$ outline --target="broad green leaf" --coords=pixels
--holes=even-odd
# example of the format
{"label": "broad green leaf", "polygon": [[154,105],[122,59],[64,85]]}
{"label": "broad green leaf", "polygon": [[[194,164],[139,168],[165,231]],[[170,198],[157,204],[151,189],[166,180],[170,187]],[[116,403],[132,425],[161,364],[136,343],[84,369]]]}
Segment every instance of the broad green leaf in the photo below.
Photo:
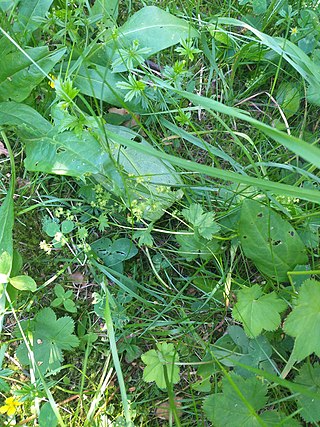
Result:
{"label": "broad green leaf", "polygon": [[57,234],[56,233],[60,232],[60,226],[58,222],[50,218],[51,219],[47,218],[43,220],[43,221],[42,229],[44,233],[46,233],[49,237],[53,237]]}
{"label": "broad green leaf", "polygon": [[[28,334],[33,336],[33,343],[32,348],[35,360],[42,374],[59,368],[63,359],[63,350],[72,350],[79,345],[79,339],[73,334],[74,328],[74,323],[72,319],[67,316],[57,319],[54,311],[50,308],[44,308],[38,312],[34,319],[27,324],[23,324],[23,328]],[[29,365],[30,363],[27,347],[22,342],[17,351],[17,355],[22,364]]]}
{"label": "broad green leaf", "polygon": [[11,285],[15,288],[19,290],[27,290],[33,292],[35,292],[37,288],[36,282],[31,277],[24,275],[19,276],[13,277],[9,279]]}
{"label": "broad green leaf", "polygon": [[165,379],[164,370],[166,366],[168,377],[170,383],[174,384],[178,383],[180,379],[179,374],[179,366],[175,365],[175,363],[179,362],[179,356],[175,349],[173,344],[161,343],[157,343],[157,350],[150,350],[142,355],[141,358],[146,365],[143,372],[143,377],[144,381],[149,382],[155,381],[156,385],[161,389],[166,389],[167,387]]}
{"label": "broad green leaf", "polygon": [[61,231],[63,234],[67,234],[71,232],[74,228],[74,222],[70,220],[64,220],[61,224]]}
{"label": "broad green leaf", "polygon": [[118,239],[113,242],[108,238],[104,237],[96,241],[91,244],[92,249],[100,259],[104,262],[106,266],[113,268],[118,267],[117,271],[122,272],[122,263],[126,260],[133,258],[138,252],[137,248],[131,240],[127,238],[122,238]]}
{"label": "broad green leaf", "polygon": [[14,30],[22,33],[30,37],[32,32],[41,26],[42,24],[39,18],[44,18],[51,5],[54,0],[20,0],[19,5],[18,21],[13,26]]}
{"label": "broad green leaf", "polygon": [[[308,387],[310,391],[314,392],[315,396],[320,394],[320,367],[319,363],[314,364],[313,366],[309,363],[305,363],[300,369],[298,374],[294,380],[297,383]],[[316,423],[320,421],[320,408],[319,401],[306,396],[302,393],[295,398],[300,409],[299,413],[302,417],[307,423]]]}
{"label": "broad green leaf", "polygon": [[26,153],[25,166],[27,170],[73,176],[81,178],[86,174],[102,174],[106,172],[109,164],[112,166],[109,155],[104,151],[98,141],[88,131],[84,131],[80,137],[73,132],[69,131],[57,134],[53,133],[46,136],[32,139],[26,143]]}
{"label": "broad green leaf", "polygon": [[[227,378],[223,378],[223,392],[211,395],[205,399],[203,407],[206,417],[213,423],[215,427],[260,427],[261,425],[257,411],[263,408],[266,403],[267,386],[260,380],[254,377],[248,379],[244,379],[237,375],[232,373],[230,376],[231,385]],[[243,396],[241,398],[238,393]],[[246,403],[242,400],[245,399]]]}
{"label": "broad green leaf", "polygon": [[204,213],[201,204],[192,204],[187,208],[182,210],[182,213],[186,220],[192,224],[197,232],[204,238],[210,241],[215,233],[216,234],[219,232],[220,228],[219,224],[214,221],[214,214],[210,212],[211,213]]}
{"label": "broad green leaf", "polygon": [[294,269],[297,264],[304,264],[308,261],[305,251],[305,247],[298,234],[290,224],[274,211],[256,201],[248,199],[242,202],[239,230],[242,247],[245,255],[252,260],[258,269],[264,274],[280,282],[287,281],[287,272]]}
{"label": "broad green leaf", "polygon": [[39,415],[39,426],[42,427],[56,427],[58,424],[58,420],[49,402],[45,402],[41,407]]}
{"label": "broad green leaf", "polygon": [[293,418],[289,418],[285,413],[274,411],[276,410],[267,410],[269,411],[264,411],[260,416],[263,421],[265,426],[270,427],[301,427],[301,425],[299,421]]}
{"label": "broad green leaf", "polygon": [[118,8],[119,0],[95,0],[91,12],[92,15],[101,15],[102,17],[102,21],[105,27],[109,27],[114,26],[118,16]]}
{"label": "broad green leaf", "polygon": [[[130,47],[132,43],[137,41],[140,48],[149,48],[148,57],[162,50],[179,43],[181,39],[189,39],[200,35],[187,21],[177,17],[155,6],[148,6],[141,9],[128,19],[124,25],[117,29],[118,38],[113,42],[116,48],[123,48]],[[126,71],[128,67],[124,64],[116,68],[116,72]],[[112,58],[113,62],[119,54]]]}
{"label": "broad green leaf", "polygon": [[181,232],[181,234],[176,234],[176,240],[180,246],[179,250],[179,254],[183,256],[187,261],[191,261],[199,257],[206,260],[212,258],[219,249],[219,244],[217,240],[208,240],[196,234],[196,233],[192,234],[187,230]]}
{"label": "broad green leaf", "polygon": [[298,85],[290,82],[283,82],[279,87],[276,95],[276,99],[278,103],[281,107],[287,118],[291,117],[293,115],[298,112],[300,104],[301,96],[300,90]]}
{"label": "broad green leaf", "polygon": [[[109,104],[120,107],[124,106],[123,100],[126,93],[126,91],[117,87],[117,84],[123,81],[124,79],[120,74],[114,73],[105,66],[95,64],[90,67],[82,66],[77,73],[74,82],[76,86],[80,91],[81,93],[106,102]],[[134,103],[127,102],[126,106],[136,110],[137,108]]]}
{"label": "broad green leaf", "polygon": [[[0,275],[2,275],[6,277],[7,278],[9,277],[12,267],[12,256],[6,251],[5,251],[1,253],[0,258]],[[0,281],[0,283],[7,283],[7,281],[3,282],[4,281]]]}
{"label": "broad green leaf", "polygon": [[253,13],[257,15],[260,15],[266,12],[267,8],[267,1],[265,0],[252,0]]}
{"label": "broad green leaf", "polygon": [[302,285],[299,292],[296,304],[284,323],[284,331],[289,335],[295,338],[295,342],[293,350],[294,357],[299,361],[314,353],[320,358],[320,282],[313,280],[307,280]]}
{"label": "broad green leaf", "polygon": [[14,102],[0,102],[0,126],[3,125],[16,126],[20,129],[28,130],[34,134],[43,135],[50,131],[52,128],[51,124],[46,120],[35,110],[29,106],[22,104]]}
{"label": "broad green leaf", "polygon": [[238,300],[233,309],[232,314],[234,319],[239,321],[243,324],[246,334],[251,338],[257,337],[263,331],[261,330],[273,331],[279,327],[281,320],[280,314],[288,305],[282,300],[278,298],[275,292],[272,292],[268,294],[263,294],[261,287],[257,284],[249,288],[243,288],[237,293]]}
{"label": "broad green leaf", "polygon": [[26,55],[19,51],[17,51],[10,53],[4,58],[2,58],[2,65],[0,69],[0,101],[4,101],[11,100],[19,102],[24,100],[29,96],[31,92],[46,76],[52,69],[57,62],[61,59],[65,52],[64,48],[50,52],[47,47],[36,47],[34,48],[26,49]]}

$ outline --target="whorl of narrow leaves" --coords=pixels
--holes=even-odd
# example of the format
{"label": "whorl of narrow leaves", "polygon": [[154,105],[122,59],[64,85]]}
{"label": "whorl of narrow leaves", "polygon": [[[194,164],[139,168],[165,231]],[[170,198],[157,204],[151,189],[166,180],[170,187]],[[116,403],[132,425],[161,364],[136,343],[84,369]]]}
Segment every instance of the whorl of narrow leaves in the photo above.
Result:
{"label": "whorl of narrow leaves", "polygon": [[299,292],[296,304],[284,323],[284,331],[289,335],[295,338],[293,354],[298,362],[313,353],[320,357],[320,282],[313,280],[307,280],[302,285]]}

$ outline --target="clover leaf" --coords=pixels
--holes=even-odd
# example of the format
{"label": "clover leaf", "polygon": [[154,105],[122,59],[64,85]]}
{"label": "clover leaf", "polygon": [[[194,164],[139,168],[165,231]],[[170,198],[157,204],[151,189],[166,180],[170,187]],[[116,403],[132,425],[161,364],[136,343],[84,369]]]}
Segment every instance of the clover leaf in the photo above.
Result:
{"label": "clover leaf", "polygon": [[285,310],[287,304],[282,300],[278,298],[274,291],[263,295],[263,292],[260,286],[257,284],[249,288],[243,288],[238,293],[238,300],[233,309],[233,318],[243,323],[244,329],[247,335],[251,338],[258,336],[263,330],[270,331],[277,329],[281,321],[280,313]]}
{"label": "clover leaf", "polygon": [[284,324],[284,331],[289,335],[296,338],[295,339],[293,354],[298,362],[313,353],[320,357],[320,282],[313,280],[306,280],[301,286],[296,305],[288,316]]}
{"label": "clover leaf", "polygon": [[175,363],[179,361],[179,356],[176,351],[173,344],[161,343],[157,343],[157,350],[153,349],[148,351],[141,356],[142,361],[146,364],[143,373],[143,377],[144,381],[149,382],[155,381],[156,385],[161,389],[167,389],[167,384],[165,378],[165,370],[166,368],[169,381],[174,384],[178,383],[180,378],[179,375],[179,367]]}

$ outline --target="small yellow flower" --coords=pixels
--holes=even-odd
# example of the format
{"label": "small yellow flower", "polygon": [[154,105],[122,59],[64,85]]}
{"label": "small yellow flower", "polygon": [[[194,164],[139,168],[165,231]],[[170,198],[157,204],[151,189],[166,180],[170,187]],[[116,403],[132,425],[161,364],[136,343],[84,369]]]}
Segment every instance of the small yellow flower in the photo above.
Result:
{"label": "small yellow flower", "polygon": [[49,86],[53,89],[55,88],[55,83],[53,82],[57,79],[56,78],[54,75],[50,74],[49,73],[49,77],[52,79],[48,81]]}
{"label": "small yellow flower", "polygon": [[299,28],[295,27],[291,29],[291,34],[294,35],[298,33],[298,29]]}
{"label": "small yellow flower", "polygon": [[40,249],[41,249],[46,253],[49,255],[51,253],[52,249],[52,245],[48,243],[44,240],[39,243]]}
{"label": "small yellow flower", "polygon": [[17,409],[22,403],[18,400],[13,397],[10,397],[5,400],[5,406],[4,404],[1,408],[0,406],[0,413],[3,414],[7,413],[8,416],[11,416],[15,414],[17,410]]}

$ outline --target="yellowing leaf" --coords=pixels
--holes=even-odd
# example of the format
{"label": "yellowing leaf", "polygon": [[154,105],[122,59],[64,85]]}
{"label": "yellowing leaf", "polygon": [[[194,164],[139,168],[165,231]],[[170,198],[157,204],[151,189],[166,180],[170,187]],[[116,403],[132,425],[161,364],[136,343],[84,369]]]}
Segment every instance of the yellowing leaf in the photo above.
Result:
{"label": "yellowing leaf", "polygon": [[244,329],[247,335],[252,338],[258,336],[263,330],[272,331],[276,329],[280,325],[281,319],[279,314],[286,308],[287,304],[282,300],[278,298],[275,292],[263,295],[262,289],[259,285],[255,285],[250,288],[244,288],[238,292],[238,301],[233,309],[233,318],[243,323]]}
{"label": "yellowing leaf", "polygon": [[284,325],[284,331],[289,335],[296,338],[293,351],[295,358],[299,361],[314,353],[320,358],[320,282],[313,280],[307,280],[302,285],[297,300],[297,304],[287,318]]}

